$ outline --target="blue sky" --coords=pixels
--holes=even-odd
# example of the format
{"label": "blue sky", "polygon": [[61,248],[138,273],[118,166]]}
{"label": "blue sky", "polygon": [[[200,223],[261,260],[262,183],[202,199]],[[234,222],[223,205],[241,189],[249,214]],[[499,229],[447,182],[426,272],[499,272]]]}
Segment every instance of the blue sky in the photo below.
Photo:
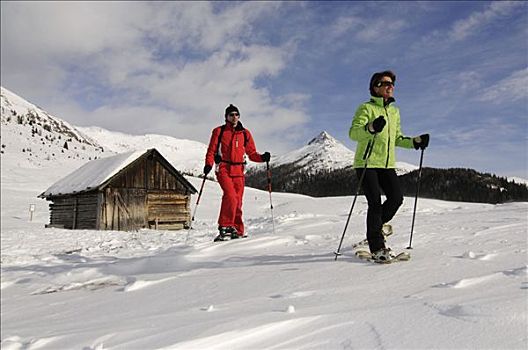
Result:
{"label": "blue sky", "polygon": [[[410,136],[431,133],[431,143],[425,157],[424,166],[472,168],[501,175],[528,178],[528,4],[523,2],[214,2],[1,2],[1,85],[77,126],[96,126],[132,134],[159,133],[208,143],[211,129],[223,122],[223,111],[230,102],[240,107],[243,124],[253,132],[259,150],[279,154],[300,147],[324,129],[353,150],[356,144],[348,139],[348,130],[357,105],[369,99],[368,82],[373,72],[392,69],[397,75],[395,95],[401,114],[403,132]],[[400,150],[398,160],[418,164],[420,154],[413,150]]]}

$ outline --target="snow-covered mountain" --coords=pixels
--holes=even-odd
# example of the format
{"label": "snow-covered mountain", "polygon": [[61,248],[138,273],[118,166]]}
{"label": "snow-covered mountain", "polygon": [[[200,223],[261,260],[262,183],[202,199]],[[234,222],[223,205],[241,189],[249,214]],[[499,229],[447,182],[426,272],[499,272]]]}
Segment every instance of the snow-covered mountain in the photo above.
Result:
{"label": "snow-covered mountain", "polygon": [[[334,170],[349,167],[353,164],[355,152],[349,149],[339,141],[333,137],[326,131],[323,131],[304,146],[298,149],[277,157],[273,158],[273,165],[277,166],[290,164],[294,164],[301,167],[302,171],[307,174],[311,174],[323,170]],[[396,165],[398,174],[400,175],[417,169],[418,167],[414,165],[402,162],[397,162]]]}
{"label": "snow-covered mountain", "polygon": [[198,175],[202,173],[207,145],[197,141],[182,139],[177,139],[170,136],[153,134],[139,135],[131,135],[118,132],[109,131],[105,129],[97,127],[77,127],[80,131],[102,145],[106,149],[115,153],[119,153],[156,148],[170,162],[180,171],[190,174]]}
{"label": "snow-covered mountain", "polygon": [[203,159],[207,146],[199,142],[194,141],[177,139],[169,136],[157,135],[148,135],[138,136],[109,131],[101,128],[93,127],[86,128],[76,127],[36,106],[10,91],[2,86],[1,91],[1,150],[2,162],[8,166],[3,169],[11,169],[15,167],[30,168],[45,168],[56,163],[64,165],[66,175],[88,161],[121,153],[137,150],[141,151],[150,148],[156,148],[180,171],[188,173],[199,174],[203,167]]}
{"label": "snow-covered mountain", "polygon": [[294,163],[307,169],[311,174],[323,169],[338,169],[350,166],[354,156],[354,152],[349,149],[333,137],[327,131],[322,131],[319,135],[314,138],[306,145],[298,149],[277,157],[273,158],[273,165],[277,166]]}
{"label": "snow-covered mountain", "polygon": [[75,127],[63,120],[53,116],[41,108],[29,102],[3,87],[0,87],[1,109],[1,119],[2,125],[7,125],[10,123],[15,123],[27,127],[31,127],[33,133],[37,133],[42,137],[42,131],[46,131],[63,136],[66,140],[70,139],[87,145],[98,146],[95,142],[77,130]]}
{"label": "snow-covered mountain", "polygon": [[0,120],[1,126],[1,149],[2,163],[24,168],[33,167],[44,167],[51,162],[57,162],[63,164],[83,162],[103,156],[104,152],[103,148],[94,141],[82,133],[73,126],[61,119],[54,117],[42,109],[2,87],[1,92],[0,104],[1,116]]}

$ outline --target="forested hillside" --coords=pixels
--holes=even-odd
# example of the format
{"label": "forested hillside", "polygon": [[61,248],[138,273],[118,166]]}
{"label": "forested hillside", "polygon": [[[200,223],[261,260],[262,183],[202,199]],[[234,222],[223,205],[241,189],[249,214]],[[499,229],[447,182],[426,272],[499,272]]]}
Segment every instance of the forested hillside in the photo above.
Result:
{"label": "forested hillside", "polygon": [[[505,178],[487,173],[481,173],[472,169],[456,168],[443,169],[433,168],[423,168],[420,184],[420,197],[455,201],[489,203],[502,203],[516,201],[528,201],[528,187],[524,184],[518,184]],[[313,174],[305,174],[297,172],[297,166],[290,164],[271,168],[272,176],[272,185],[273,191],[298,193],[318,197],[354,195],[356,190],[358,181],[355,171],[351,167],[342,169],[327,171],[323,170]],[[416,195],[418,169],[403,175],[399,176],[400,182],[405,196],[412,196]],[[247,174],[246,181],[247,186],[263,189],[267,189],[267,175],[265,171],[250,170]]]}

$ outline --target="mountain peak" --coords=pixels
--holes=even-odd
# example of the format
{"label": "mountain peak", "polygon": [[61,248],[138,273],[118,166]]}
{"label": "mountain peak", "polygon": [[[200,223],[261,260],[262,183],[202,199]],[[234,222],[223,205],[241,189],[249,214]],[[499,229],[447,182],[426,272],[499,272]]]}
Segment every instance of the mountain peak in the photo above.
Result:
{"label": "mountain peak", "polygon": [[338,141],[327,132],[326,131],[322,131],[319,135],[312,139],[308,144],[308,145],[319,144],[334,144]]}

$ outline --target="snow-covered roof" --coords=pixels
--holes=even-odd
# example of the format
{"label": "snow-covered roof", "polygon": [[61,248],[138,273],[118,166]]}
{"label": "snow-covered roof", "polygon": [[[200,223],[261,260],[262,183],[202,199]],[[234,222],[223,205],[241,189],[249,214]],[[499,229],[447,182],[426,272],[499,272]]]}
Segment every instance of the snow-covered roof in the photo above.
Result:
{"label": "snow-covered roof", "polygon": [[133,162],[147,153],[151,152],[155,152],[159,154],[169,168],[192,193],[197,193],[196,189],[168,162],[159,153],[156,149],[150,149],[145,151],[133,151],[91,161],[85,164],[70,174],[55,183],[39,196],[43,198],[60,195],[70,194],[93,190],[102,186],[122,170]]}
{"label": "snow-covered roof", "polygon": [[97,159],[89,162],[55,183],[39,196],[46,197],[53,195],[57,195],[74,193],[91,190],[104,183],[118,173],[123,168],[137,159],[145,153],[145,151],[132,151],[105,158]]}

